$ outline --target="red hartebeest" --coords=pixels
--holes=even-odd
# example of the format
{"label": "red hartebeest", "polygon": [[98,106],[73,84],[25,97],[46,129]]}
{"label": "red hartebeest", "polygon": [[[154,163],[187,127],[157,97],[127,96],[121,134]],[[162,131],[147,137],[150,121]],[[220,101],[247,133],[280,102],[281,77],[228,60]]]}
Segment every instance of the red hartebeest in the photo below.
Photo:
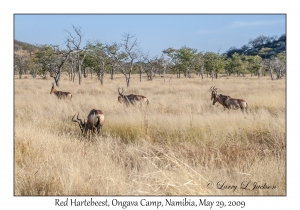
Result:
{"label": "red hartebeest", "polygon": [[100,134],[104,123],[104,115],[102,111],[100,110],[92,109],[87,117],[87,121],[84,119],[83,123],[82,121],[83,120],[79,118],[79,114],[78,112],[77,119],[78,120],[74,120],[75,114],[72,119],[73,122],[77,122],[84,136],[87,135],[88,131],[90,131],[93,133],[95,133],[97,128],[97,133]]}
{"label": "red hartebeest", "polygon": [[248,114],[247,110],[248,106],[248,105],[246,101],[242,99],[236,99],[232,98],[229,96],[223,95],[221,94],[217,95],[217,88],[213,87],[211,87],[211,92],[212,90],[211,96],[211,100],[214,99],[213,101],[213,105],[217,102],[218,102],[223,105],[224,109],[226,108],[231,109],[237,109],[239,108],[244,112],[245,109]]}
{"label": "red hartebeest", "polygon": [[124,104],[128,106],[131,104],[132,105],[134,105],[139,102],[140,103],[147,103],[147,105],[149,104],[149,100],[145,96],[132,94],[128,95],[124,95],[123,93],[124,91],[122,87],[122,92],[120,92],[120,88],[118,88],[119,95],[118,98],[118,102],[122,104]]}
{"label": "red hartebeest", "polygon": [[50,94],[54,93],[57,97],[58,99],[67,98],[71,99],[72,98],[72,94],[69,92],[57,91],[54,87],[54,83],[52,83],[52,87],[50,93]]}

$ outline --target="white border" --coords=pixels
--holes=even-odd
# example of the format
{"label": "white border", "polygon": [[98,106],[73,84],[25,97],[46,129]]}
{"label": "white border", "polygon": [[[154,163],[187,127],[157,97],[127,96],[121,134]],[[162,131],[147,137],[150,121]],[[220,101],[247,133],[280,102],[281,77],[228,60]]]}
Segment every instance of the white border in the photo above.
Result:
{"label": "white border", "polygon": [[[1,168],[0,195],[1,201],[0,206],[4,209],[12,209],[28,207],[33,210],[36,209],[51,209],[55,208],[54,203],[55,197],[14,197],[13,192],[13,95],[13,19],[13,14],[16,13],[152,13],[223,13],[276,13],[287,14],[287,60],[288,64],[287,91],[287,147],[288,160],[287,173],[288,177],[287,182],[287,196],[273,197],[207,197],[208,200],[216,201],[219,200],[227,201],[232,199],[237,200],[241,199],[246,201],[247,205],[244,209],[282,209],[282,207],[293,207],[297,208],[297,200],[296,193],[298,190],[299,183],[296,178],[299,172],[298,165],[299,155],[298,157],[299,140],[296,132],[299,127],[297,121],[297,114],[299,114],[298,102],[296,96],[298,92],[299,68],[297,61],[299,58],[299,21],[299,14],[296,3],[269,0],[259,1],[256,0],[243,2],[237,0],[228,2],[220,0],[216,1],[199,1],[193,0],[179,1],[171,0],[163,1],[159,0],[145,1],[134,1],[130,0],[124,1],[88,1],[80,2],[51,0],[53,1],[40,1],[34,0],[24,1],[19,0],[2,3],[0,15],[1,31],[1,64],[1,72],[2,80],[0,84],[2,92],[1,117],[0,128],[5,133],[1,135]],[[128,200],[139,200],[144,197],[122,197]],[[114,208],[110,207],[109,209],[123,209],[119,207]],[[84,197],[77,197],[82,200]],[[110,196],[105,198],[112,199]],[[65,197],[59,197],[61,200]],[[129,207],[126,209],[133,209]]]}

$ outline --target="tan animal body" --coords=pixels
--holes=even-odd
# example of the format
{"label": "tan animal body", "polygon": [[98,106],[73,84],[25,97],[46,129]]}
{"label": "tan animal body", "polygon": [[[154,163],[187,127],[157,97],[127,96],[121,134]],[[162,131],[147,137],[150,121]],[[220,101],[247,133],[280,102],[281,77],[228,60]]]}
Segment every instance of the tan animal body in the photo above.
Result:
{"label": "tan animal body", "polygon": [[54,93],[57,97],[59,99],[67,98],[71,99],[72,98],[72,94],[69,92],[57,91],[54,87],[54,83],[52,83],[52,87],[50,93],[50,94]]}
{"label": "tan animal body", "polygon": [[149,100],[145,96],[141,95],[129,94],[131,95],[124,95],[123,93],[124,91],[122,87],[122,92],[120,92],[120,88],[118,88],[119,95],[118,98],[118,102],[122,104],[124,104],[128,106],[130,105],[134,105],[138,103],[146,103],[147,105],[149,104]]}
{"label": "tan animal body", "polygon": [[241,109],[244,113],[245,109],[248,114],[247,108],[248,110],[248,105],[246,101],[242,99],[238,99],[232,98],[229,96],[228,95],[224,101],[225,104],[228,109]]}

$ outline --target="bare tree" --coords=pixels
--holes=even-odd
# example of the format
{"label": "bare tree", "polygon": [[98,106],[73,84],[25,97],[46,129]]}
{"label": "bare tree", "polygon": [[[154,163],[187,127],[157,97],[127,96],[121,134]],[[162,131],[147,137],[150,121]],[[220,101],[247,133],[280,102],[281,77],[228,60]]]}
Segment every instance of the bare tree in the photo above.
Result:
{"label": "bare tree", "polygon": [[171,60],[171,58],[165,58],[162,54],[161,60],[163,67],[163,71],[164,82],[165,84],[166,73],[167,75],[167,70],[169,67]]}
{"label": "bare tree", "polygon": [[78,73],[79,81],[79,85],[81,85],[82,81],[82,70],[81,72],[82,65],[86,55],[86,48],[81,49],[82,39],[83,35],[80,27],[76,27],[72,25],[73,28],[75,32],[75,36],[71,33],[68,31],[67,31],[69,34],[69,46],[72,45],[73,52],[75,53],[76,57]]}
{"label": "bare tree", "polygon": [[270,59],[266,59],[265,58],[264,63],[267,68],[267,69],[269,72],[271,79],[272,80],[274,80],[273,70],[275,66],[275,60],[274,56],[270,56],[272,57]]}
{"label": "bare tree", "polygon": [[63,66],[68,59],[72,51],[69,47],[69,40],[67,40],[67,42],[68,50],[61,50],[60,51],[59,46],[52,46],[53,50],[53,55],[54,53],[53,60],[53,64],[50,64],[50,76],[53,77],[57,87],[58,85],[59,87],[59,82],[62,69]]}
{"label": "bare tree", "polygon": [[137,58],[137,50],[138,46],[137,39],[133,36],[128,33],[125,33],[123,36],[123,42],[122,46],[126,55],[125,64],[124,62],[122,66],[121,64],[121,71],[124,75],[126,80],[126,84],[128,88],[130,85],[130,81],[132,70],[133,70],[134,62]]}
{"label": "bare tree", "polygon": [[275,60],[274,64],[277,75],[277,79],[281,79],[283,74],[286,70],[286,55],[284,51],[283,53],[279,53],[275,59]]}
{"label": "bare tree", "polygon": [[139,68],[140,82],[142,81],[142,73],[145,71],[146,67],[146,63],[148,59],[148,54],[144,54],[140,49],[138,52],[138,56],[136,64],[138,67]]}

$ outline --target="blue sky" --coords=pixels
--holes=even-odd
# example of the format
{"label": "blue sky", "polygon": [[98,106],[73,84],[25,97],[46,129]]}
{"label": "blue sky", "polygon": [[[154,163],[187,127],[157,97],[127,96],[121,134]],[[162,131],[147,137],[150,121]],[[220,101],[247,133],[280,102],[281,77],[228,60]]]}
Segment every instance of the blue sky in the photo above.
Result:
{"label": "blue sky", "polygon": [[122,42],[122,36],[125,32],[136,36],[140,47],[145,52],[149,52],[150,56],[161,55],[162,51],[169,47],[173,47],[177,49],[185,46],[206,52],[207,51],[216,52],[221,48],[220,53],[226,52],[232,46],[239,48],[243,45],[248,43],[250,39],[254,39],[260,35],[269,36],[280,36],[286,33],[286,17],[284,14],[270,15],[257,15],[253,14],[249,15],[230,15],[226,14],[220,15],[188,14],[160,15],[148,14],[133,15],[123,14],[97,14],[59,15],[51,14],[47,15],[43,14],[40,15],[14,14],[14,39],[33,44],[55,44],[59,45],[63,48],[64,42],[68,35],[67,30],[73,33],[72,25],[79,27],[84,35],[83,45],[88,40],[93,41],[97,40],[105,43]]}

